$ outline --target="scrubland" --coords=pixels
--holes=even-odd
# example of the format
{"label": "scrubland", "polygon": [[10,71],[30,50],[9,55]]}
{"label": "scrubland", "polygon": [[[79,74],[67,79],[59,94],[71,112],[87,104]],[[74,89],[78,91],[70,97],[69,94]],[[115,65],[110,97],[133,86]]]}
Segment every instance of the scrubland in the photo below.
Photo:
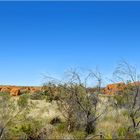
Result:
{"label": "scrubland", "polygon": [[[115,99],[112,96],[110,101],[110,95],[100,95],[99,98],[103,101],[98,104],[98,109],[97,114],[103,111],[106,105],[107,109],[105,113],[100,117],[96,123],[96,129],[92,133],[88,134],[84,130],[84,126],[80,129],[74,129],[73,131],[69,132],[68,133],[66,119],[61,112],[58,107],[57,102],[56,100],[52,100],[51,103],[47,98],[43,99],[42,98],[40,94],[40,98],[36,99],[32,99],[31,100],[30,95],[22,95],[19,97],[10,97],[9,94],[4,93],[0,93],[1,94],[0,99],[1,97],[0,111],[1,113],[0,118],[1,116],[0,122],[1,132],[4,127],[4,130],[1,136],[1,139],[124,139],[128,138],[133,139],[138,139],[140,135],[140,131],[139,131],[135,133],[129,133],[128,134],[127,129],[131,124],[130,119],[125,108],[120,108],[116,109],[116,107],[112,106],[112,102],[113,104]],[[80,121],[82,116],[79,116],[79,121]],[[26,106],[24,103],[22,102],[26,102]]]}
{"label": "scrubland", "polygon": [[[25,139],[29,140],[66,139],[84,139],[88,140],[93,139],[140,139],[140,84],[137,73],[134,68],[126,63],[122,63],[124,64],[118,66],[122,66],[117,68],[117,77],[122,79],[124,76],[125,82],[113,85],[112,84],[104,88],[101,86],[102,78],[100,72],[90,72],[83,81],[79,74],[74,71],[71,71],[69,80],[61,82],[55,81],[50,81],[43,85],[42,90],[37,90],[33,93],[23,92],[20,95],[16,94],[10,94],[7,92],[0,92],[0,139],[4,140],[7,139],[16,140]],[[93,78],[94,83],[96,80],[96,86],[92,88],[87,87],[87,80]]]}

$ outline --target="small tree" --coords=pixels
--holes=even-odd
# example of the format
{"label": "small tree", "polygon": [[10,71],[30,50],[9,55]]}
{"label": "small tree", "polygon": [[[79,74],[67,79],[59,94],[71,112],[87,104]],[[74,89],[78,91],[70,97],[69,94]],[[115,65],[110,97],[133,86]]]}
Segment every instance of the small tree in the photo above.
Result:
{"label": "small tree", "polygon": [[[136,68],[132,66],[125,61],[122,61],[118,66],[115,72],[114,73],[115,77],[120,80],[124,82],[126,85],[125,89],[124,89],[120,95],[115,96],[118,98],[116,99],[118,99],[119,106],[120,104],[122,108],[123,106],[127,111],[129,119],[130,117],[131,122],[131,126],[128,127],[128,132],[133,131],[131,132],[136,132],[138,130],[140,123],[140,92],[140,88],[139,75],[137,73]],[[118,96],[121,98],[119,98],[117,96]]]}
{"label": "small tree", "polygon": [[[76,129],[84,129],[84,131],[88,134],[92,133],[95,131],[97,120],[105,113],[105,109],[104,111],[99,113],[99,111],[97,108],[100,101],[98,97],[98,95],[101,91],[101,83],[102,79],[101,78],[101,74],[98,72],[95,73],[95,72],[90,71],[86,77],[87,78],[81,78],[80,74],[73,70],[69,72],[69,80],[61,83],[57,84],[57,93],[59,97],[59,99],[57,102],[60,112],[62,113],[66,120],[67,124],[67,131],[70,132],[75,130]],[[90,93],[87,86],[89,78],[97,81],[97,85],[96,90],[94,93]]]}
{"label": "small tree", "polygon": [[9,94],[5,93],[1,93],[0,96],[0,139],[1,139],[6,135],[5,133],[9,125],[14,121],[16,117],[20,115],[24,114],[26,113],[24,112],[28,110],[28,98],[24,96],[26,96],[27,95],[22,95],[18,101],[15,101],[17,100],[12,98],[12,96],[11,98]]}

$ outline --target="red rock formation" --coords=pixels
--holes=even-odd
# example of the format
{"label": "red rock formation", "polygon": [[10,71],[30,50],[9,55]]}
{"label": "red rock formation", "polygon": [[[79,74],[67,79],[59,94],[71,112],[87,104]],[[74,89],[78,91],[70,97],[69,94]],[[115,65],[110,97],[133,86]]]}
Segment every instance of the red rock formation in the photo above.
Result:
{"label": "red rock formation", "polygon": [[1,92],[5,92],[10,93],[10,88],[8,87],[2,87],[0,91]]}
{"label": "red rock formation", "polygon": [[0,88],[0,92],[6,92],[10,93],[10,94],[15,96],[23,93],[28,93],[26,94],[30,93],[33,93],[41,91],[41,87],[29,86],[7,86],[9,85],[3,86],[1,84]]}
{"label": "red rock formation", "polygon": [[30,88],[30,93],[33,94],[31,93],[36,93],[41,91],[41,88],[33,87]]}
{"label": "red rock formation", "polygon": [[108,86],[104,89],[104,93],[107,94],[115,94],[115,93],[123,91],[125,89],[126,85],[125,83],[114,83],[116,84],[112,84],[106,85]]}
{"label": "red rock formation", "polygon": [[20,88],[13,88],[10,92],[11,97],[12,96],[16,96],[20,95]]}
{"label": "red rock formation", "polygon": [[[11,96],[17,96],[21,94],[31,94],[36,93],[40,91],[44,91],[46,90],[51,93],[52,93],[56,96],[60,96],[56,94],[59,93],[56,91],[60,89],[56,87],[53,88],[55,89],[51,89],[52,91],[51,90],[50,92],[50,88],[46,86],[46,87],[29,86],[0,86],[0,92],[6,92],[10,93]],[[110,84],[106,86],[107,87],[100,89],[102,90],[104,94],[111,95],[116,94],[114,93],[119,93],[119,92],[121,93],[127,86],[131,86],[140,85],[140,82],[137,82],[133,83],[128,83],[130,84],[120,83]],[[89,92],[95,93],[93,92],[97,89],[96,88],[87,89],[89,90]]]}

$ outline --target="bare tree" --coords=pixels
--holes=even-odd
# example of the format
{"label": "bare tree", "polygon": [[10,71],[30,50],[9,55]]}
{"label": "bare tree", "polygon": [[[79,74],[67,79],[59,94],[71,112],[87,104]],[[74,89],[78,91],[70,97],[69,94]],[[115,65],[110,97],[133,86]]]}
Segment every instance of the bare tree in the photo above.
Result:
{"label": "bare tree", "polygon": [[[68,72],[69,80],[66,82],[60,83],[56,86],[58,87],[57,91],[59,96],[59,100],[57,102],[59,109],[65,118],[67,123],[67,129],[69,133],[75,129],[84,129],[84,131],[88,134],[93,133],[95,130],[97,121],[105,112],[105,110],[99,113],[99,111],[97,108],[98,104],[100,101],[99,97],[98,99],[98,94],[101,93],[101,84],[102,80],[101,75],[100,73],[96,71],[97,72],[90,71],[85,78],[81,77],[81,75],[74,70],[72,70]],[[97,89],[94,93],[90,93],[88,89],[88,84],[87,84],[89,79],[90,79],[94,80],[91,82],[93,82],[97,81],[97,85],[96,89]]]}
{"label": "bare tree", "polygon": [[133,66],[132,66],[125,61],[122,61],[118,66],[115,72],[114,73],[115,77],[119,80],[123,81],[126,85],[125,90],[123,90],[123,91],[120,96],[121,96],[120,102],[123,107],[127,110],[129,118],[130,118],[131,122],[132,125],[128,127],[128,131],[130,131],[130,130],[134,132],[135,131],[139,128],[140,120],[139,115],[140,117],[140,86],[139,75],[138,75],[135,67]]}

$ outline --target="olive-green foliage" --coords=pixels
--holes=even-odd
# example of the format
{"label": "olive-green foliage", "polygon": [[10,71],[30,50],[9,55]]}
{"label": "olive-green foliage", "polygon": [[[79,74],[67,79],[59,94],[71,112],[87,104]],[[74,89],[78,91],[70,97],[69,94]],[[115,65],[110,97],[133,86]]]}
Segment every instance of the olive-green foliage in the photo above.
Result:
{"label": "olive-green foliage", "polygon": [[41,100],[45,99],[47,95],[45,95],[47,94],[41,91],[39,92],[37,92],[30,95],[30,99],[33,100]]}
{"label": "olive-green foliage", "polygon": [[0,96],[4,96],[7,95],[8,97],[9,93],[7,92],[0,92]]}
{"label": "olive-green foliage", "polygon": [[138,140],[139,138],[140,140],[140,131],[137,131],[135,134]]}
{"label": "olive-green foliage", "polygon": [[0,123],[4,122],[10,118],[10,116],[11,118],[14,112],[15,112],[16,106],[15,102],[11,100],[10,95],[7,93],[0,93]]}
{"label": "olive-green foliage", "polygon": [[46,95],[46,101],[49,102],[55,101],[59,100],[59,95],[55,94],[58,93],[59,87],[54,84],[50,82],[48,83],[46,84],[48,85],[43,85],[42,89],[44,94]]}
{"label": "olive-green foliage", "polygon": [[17,139],[26,140],[27,138],[25,134],[26,133],[21,132],[20,129],[20,125],[14,124],[13,123],[12,127],[10,127],[9,126],[8,131],[4,137],[4,139]]}
{"label": "olive-green foliage", "polygon": [[18,106],[22,109],[27,107],[28,106],[28,102],[29,96],[30,95],[24,94],[23,95],[22,94],[17,102]]}
{"label": "olive-green foliage", "polygon": [[136,131],[140,130],[138,128],[140,120],[140,113],[139,109],[140,111],[139,104],[140,106],[139,101],[140,101],[139,96],[140,96],[139,93],[140,93],[139,90],[139,86],[135,85],[134,86],[130,85],[127,85],[126,89],[120,94],[122,95],[117,95],[116,94],[115,99],[117,102],[117,106],[120,108],[124,108],[125,110],[126,111],[122,114],[127,117],[128,117],[131,123],[127,129],[127,131]]}
{"label": "olive-green foliage", "polygon": [[32,118],[28,119],[27,117],[27,121],[26,119],[24,122],[16,124],[16,123],[12,125],[14,126],[10,127],[9,126],[9,130],[5,137],[5,139],[14,139],[12,138],[19,139],[29,139],[27,140],[34,139],[38,139],[45,138],[44,136],[43,138],[45,131],[44,132],[42,128],[43,128],[43,124],[42,121],[38,121]]}
{"label": "olive-green foliage", "polygon": [[76,139],[85,139],[87,135],[85,131],[76,131],[72,132],[72,134],[75,140]]}
{"label": "olive-green foliage", "polygon": [[38,121],[33,120],[29,122],[25,122],[20,126],[19,131],[25,133],[27,139],[39,139],[39,132],[41,128],[41,123]]}
{"label": "olive-green foliage", "polygon": [[[29,112],[28,99],[28,95],[22,95],[18,98],[12,97],[8,94],[7,93],[3,93],[1,94],[0,95],[0,128],[1,126],[0,130],[1,134],[0,133],[1,138],[5,139],[9,139],[13,137],[10,136],[16,137],[15,138],[19,136],[14,136],[12,132],[11,134],[11,130],[15,128],[13,126],[17,125],[16,124],[16,123],[20,123],[21,121],[21,117],[22,119],[25,115],[26,117],[27,109]],[[4,131],[1,131],[2,130]]]}
{"label": "olive-green foliage", "polygon": [[56,131],[60,132],[61,133],[68,131],[67,130],[67,126],[66,122],[61,122],[63,123],[59,123],[56,127]]}
{"label": "olive-green foliage", "polygon": [[114,96],[114,98],[117,102],[117,106],[121,108],[127,108],[131,106],[132,106],[134,94],[135,94],[134,91],[135,93],[135,88],[130,85],[126,85],[128,86],[118,95],[118,94]]}
{"label": "olive-green foliage", "polygon": [[48,94],[46,97],[46,102],[50,102],[59,100],[59,97],[54,95]]}
{"label": "olive-green foliage", "polygon": [[[96,124],[94,120],[97,120],[94,118],[98,117],[96,115],[96,106],[98,102],[98,98],[95,93],[94,95],[89,93],[88,93],[84,85],[80,84],[74,84],[72,83],[70,84],[59,85],[59,95],[60,101],[57,102],[58,104],[59,109],[62,113],[66,120],[67,124],[67,131],[69,132],[77,130],[80,131],[84,131],[88,133],[91,133],[95,131],[95,126]],[[81,116],[83,117],[78,117]]]}
{"label": "olive-green foliage", "polygon": [[127,134],[127,128],[125,127],[121,127],[117,130],[118,132],[118,134],[119,138],[125,138]]}

